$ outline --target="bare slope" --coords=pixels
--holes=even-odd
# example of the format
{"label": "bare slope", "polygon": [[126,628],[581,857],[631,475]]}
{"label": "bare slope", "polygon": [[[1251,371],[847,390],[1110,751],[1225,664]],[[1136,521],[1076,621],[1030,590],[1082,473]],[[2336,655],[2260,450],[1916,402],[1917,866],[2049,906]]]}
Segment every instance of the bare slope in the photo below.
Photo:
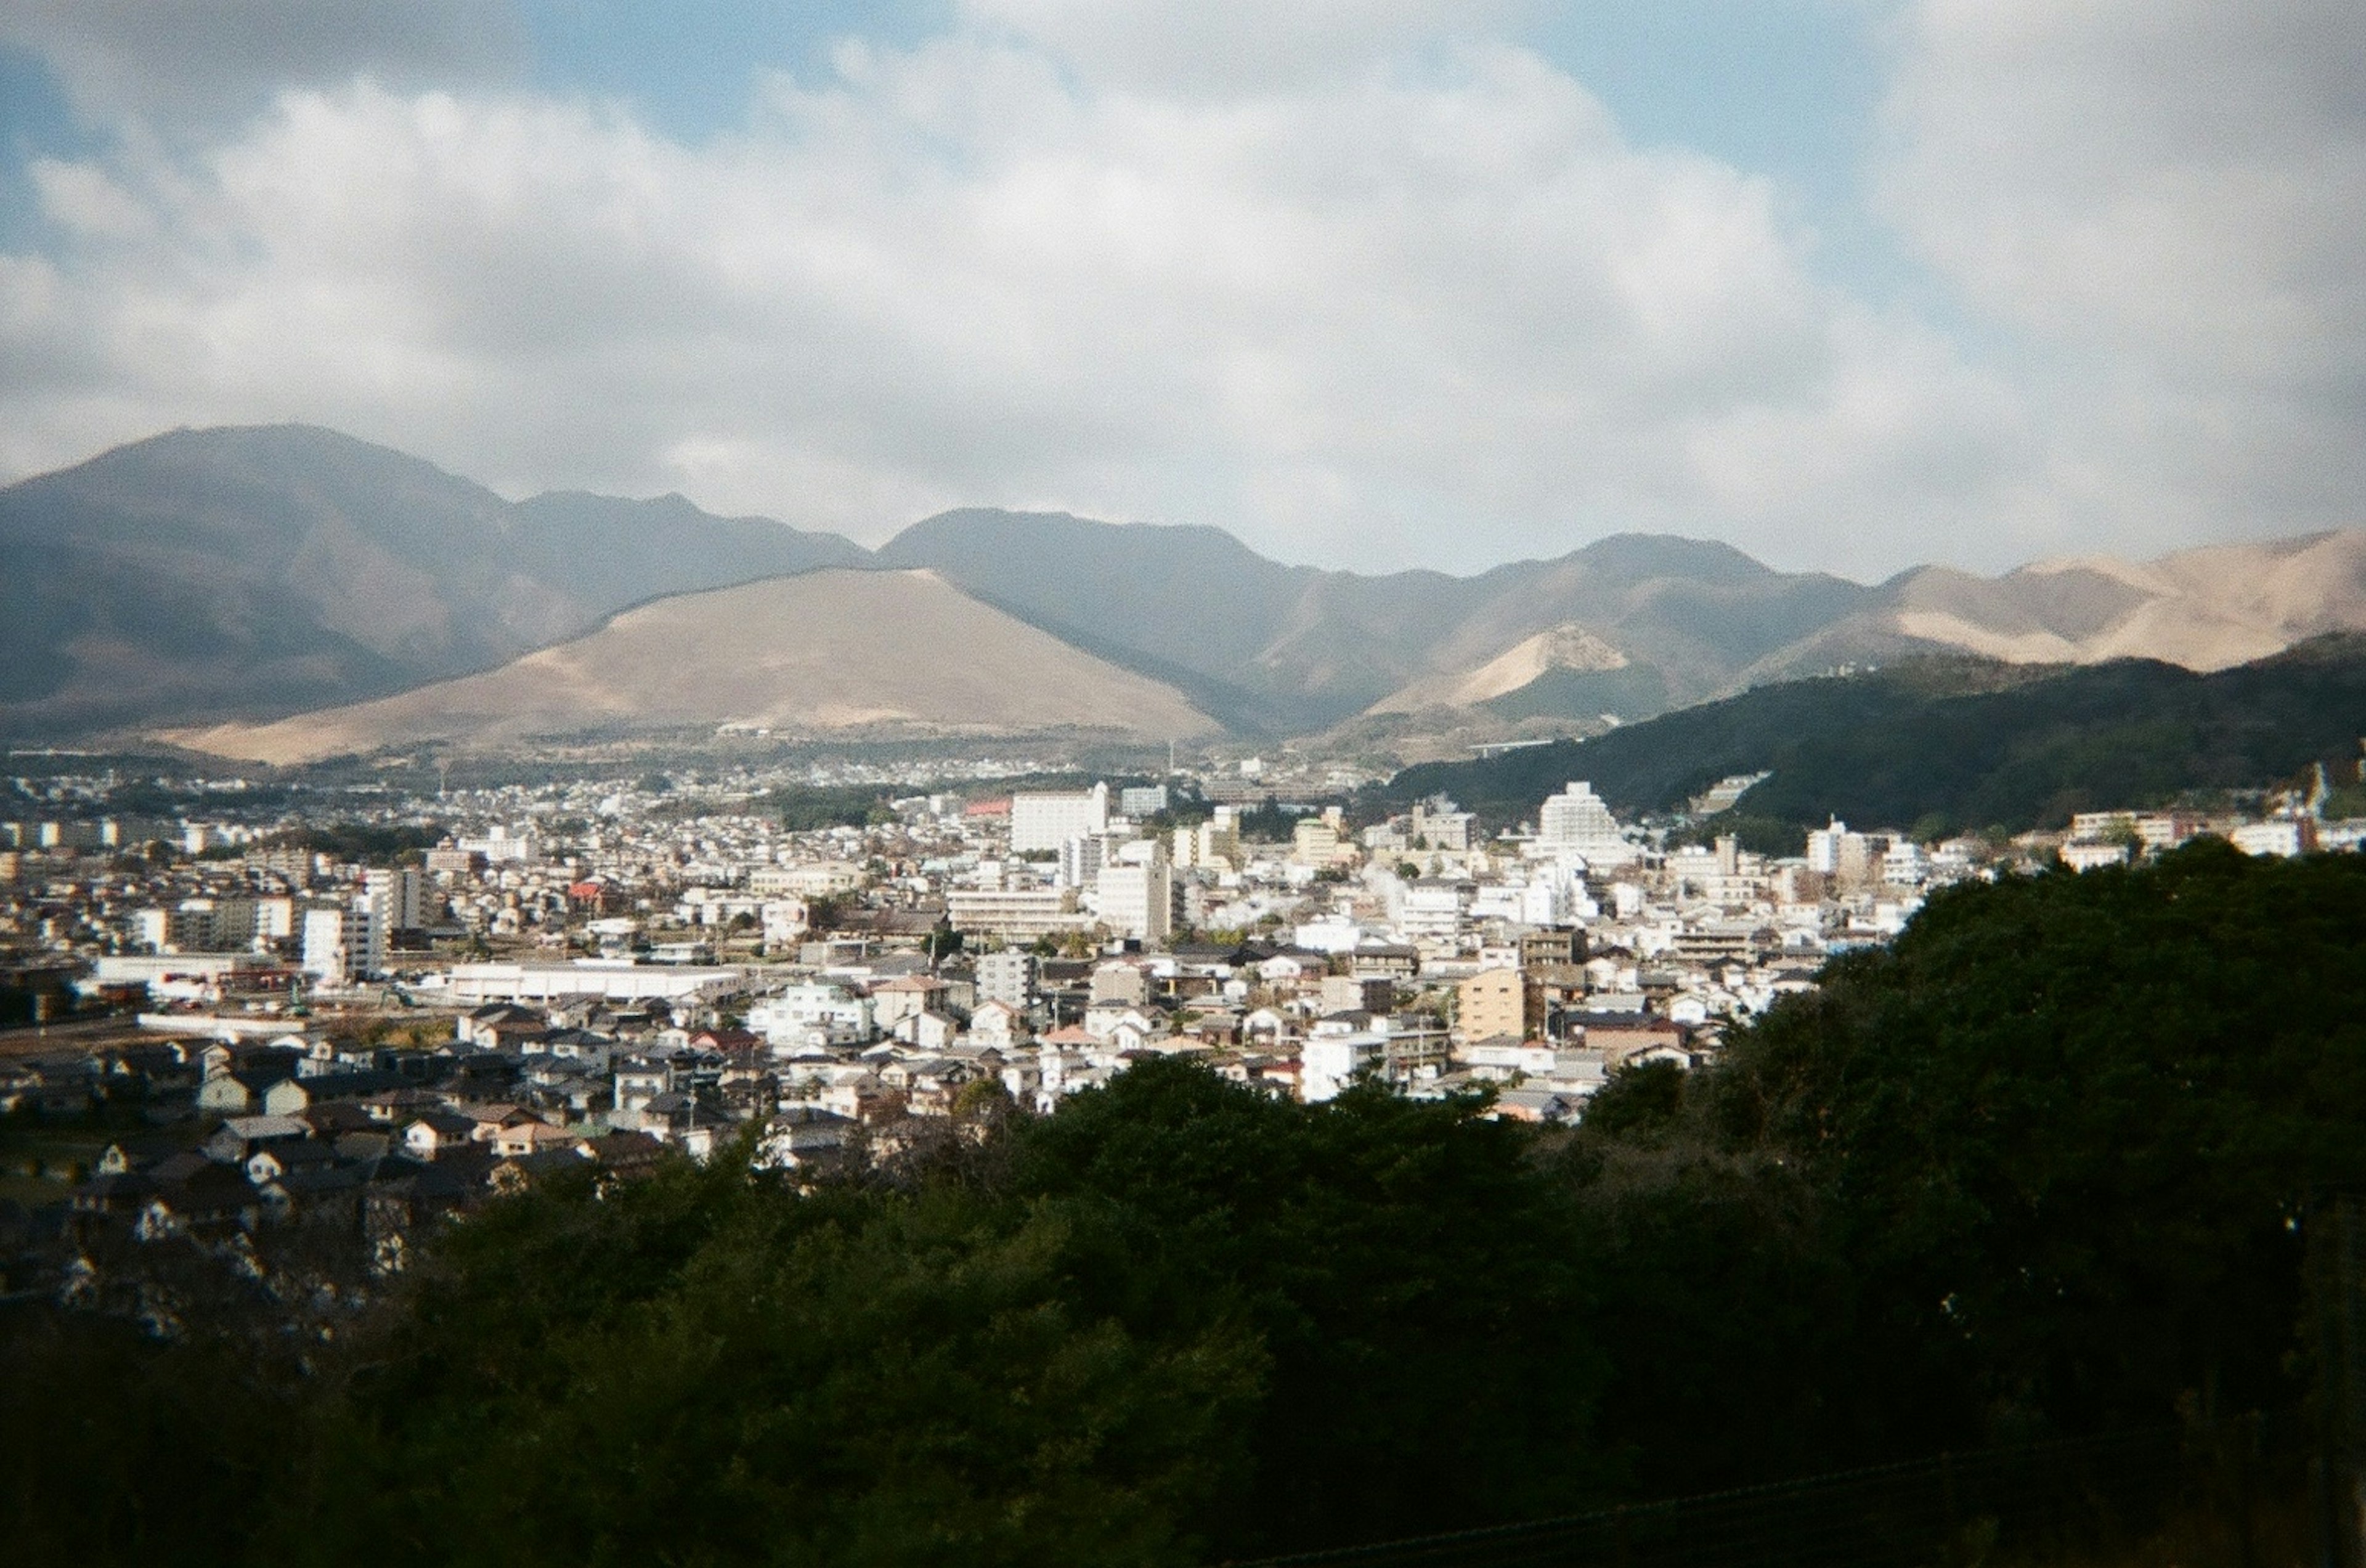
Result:
{"label": "bare slope", "polygon": [[2092,663],[2120,658],[2153,659],[2207,672],[2266,657],[2312,637],[2366,628],[2366,530],[2349,529],[2294,539],[2194,548],[2140,564],[2097,557],[2040,562],[1989,580],[1945,568],[1920,569],[1887,584],[1882,606],[1837,623],[1752,672],[1752,678],[1807,671],[1832,663],[1944,648],[2015,662]]}
{"label": "bare slope", "polygon": [[1471,671],[1428,677],[1407,685],[1367,710],[1371,713],[1412,713],[1436,706],[1472,706],[1519,692],[1555,670],[1591,673],[1624,669],[1630,661],[1626,655],[1581,626],[1564,625],[1534,634]]}
{"label": "bare slope", "polygon": [[531,653],[499,669],[371,702],[308,714],[265,725],[228,725],[167,735],[175,742],[221,755],[281,764],[434,741],[482,749],[539,736],[744,724],[801,732],[895,724],[986,734],[1070,728],[1115,728],[1158,739],[1208,733],[1218,728],[1174,690],[1098,660],[961,592],[932,572],[830,570],[658,601],[625,613],[592,634]]}

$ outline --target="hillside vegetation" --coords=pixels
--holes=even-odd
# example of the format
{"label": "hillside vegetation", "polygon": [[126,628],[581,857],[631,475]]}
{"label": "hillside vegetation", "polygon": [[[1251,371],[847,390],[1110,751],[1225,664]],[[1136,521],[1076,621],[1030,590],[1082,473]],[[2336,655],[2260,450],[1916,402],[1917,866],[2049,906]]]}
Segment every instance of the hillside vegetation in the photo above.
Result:
{"label": "hillside vegetation", "polygon": [[2158,806],[2189,792],[2267,787],[2293,779],[2318,760],[2354,764],[2366,727],[2366,637],[2320,637],[2269,659],[2208,675],[2144,660],[2074,668],[2005,665],[1964,659],[1917,660],[1870,673],[1785,682],[1624,728],[1590,740],[1525,749],[1484,760],[1406,768],[1380,793],[1391,801],[1414,800],[1440,791],[1495,821],[1532,819],[1538,803],[1572,779],[1585,779],[1621,812],[1674,809],[1723,776],[1772,771],[1741,803],[1752,818],[1820,826],[1829,818],[1935,832],[2061,826],[2077,810]]}
{"label": "hillside vegetation", "polygon": [[19,1305],[0,1345],[0,1478],[15,1562],[1185,1563],[1501,1521],[2025,1438],[2111,1431],[2295,1404],[2312,1384],[2304,1268],[2327,1194],[2366,1179],[2366,860],[2257,861],[2203,843],[2145,869],[1967,885],[1939,893],[1891,951],[1850,956],[1690,1078],[1656,1067],[1615,1079],[1573,1136],[1482,1120],[1479,1103],[1414,1104],[1371,1089],[1301,1108],[1173,1061],[1148,1061],[1042,1120],[971,1096],[955,1122],[862,1174],[799,1184],[723,1159],[606,1190],[558,1179],[454,1228],[365,1322],[303,1342],[185,1290],[144,1298],[183,1325],[179,1340]]}

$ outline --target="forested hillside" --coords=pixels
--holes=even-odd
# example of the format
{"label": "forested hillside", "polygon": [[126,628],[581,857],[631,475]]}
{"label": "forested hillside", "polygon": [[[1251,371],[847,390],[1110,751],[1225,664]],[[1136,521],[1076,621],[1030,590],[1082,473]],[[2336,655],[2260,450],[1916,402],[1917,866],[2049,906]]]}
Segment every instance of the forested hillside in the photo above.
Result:
{"label": "forested hillside", "polygon": [[952,1124],[857,1173],[803,1185],[723,1159],[600,1190],[562,1180],[493,1205],[413,1263],[381,1305],[327,1337],[271,1332],[184,1287],[148,1297],[178,1338],[18,1303],[0,1343],[0,1494],[13,1562],[1189,1563],[1482,1524],[2051,1435],[2095,1433],[2298,1404],[2314,1380],[2304,1269],[2328,1195],[2366,1179],[2366,860],[2257,861],[2203,843],[2145,869],[1967,885],[1939,893],[1892,950],[1848,958],[1689,1078],[1658,1067],[1615,1079],[1573,1135],[1485,1121],[1479,1103],[1413,1104],[1374,1089],[1301,1108],[1173,1061],[1147,1062],[1042,1120],[973,1095]]}
{"label": "forested hillside", "polygon": [[1819,827],[1833,815],[1855,824],[1944,831],[2060,827],[2075,811],[2162,805],[2187,792],[2267,787],[2293,778],[2317,760],[2354,765],[2366,728],[2366,637],[2344,635],[2314,639],[2271,658],[2208,675],[2143,660],[2073,668],[2003,665],[1977,660],[1921,659],[1869,673],[1778,683],[1625,728],[1590,740],[1525,749],[1482,760],[1406,768],[1380,793],[1397,802],[1443,792],[1496,821],[1532,819],[1538,803],[1572,779],[1584,779],[1623,813],[1675,808],[1725,775],[1770,772],[1743,799],[1751,817]]}

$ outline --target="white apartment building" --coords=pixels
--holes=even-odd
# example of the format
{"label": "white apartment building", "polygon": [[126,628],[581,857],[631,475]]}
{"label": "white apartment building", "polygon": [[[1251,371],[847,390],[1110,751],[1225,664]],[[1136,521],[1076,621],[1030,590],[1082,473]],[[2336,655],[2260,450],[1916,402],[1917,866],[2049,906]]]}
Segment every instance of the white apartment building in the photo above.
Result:
{"label": "white apartment building", "polygon": [[1419,945],[1451,948],[1459,938],[1473,890],[1471,885],[1441,879],[1426,879],[1405,886],[1397,903],[1394,923],[1405,940]]}
{"label": "white apartment building", "polygon": [[1539,808],[1538,845],[1541,852],[1579,856],[1589,869],[1627,864],[1639,857],[1638,848],[1628,840],[1606,803],[1594,794],[1587,781],[1571,781],[1561,794],[1546,798]]}
{"label": "white apartment building", "polygon": [[1093,917],[1079,911],[1076,890],[1054,887],[1009,889],[949,889],[946,894],[947,919],[954,928],[964,932],[1000,937],[1008,942],[1030,942],[1053,933],[1089,930]]}
{"label": "white apartment building", "polygon": [[1107,829],[1110,816],[1109,788],[1104,782],[1084,793],[1020,792],[1012,796],[1010,821],[1011,849],[1014,853],[1057,852],[1069,839],[1099,834]]}
{"label": "white apartment building", "polygon": [[1352,1082],[1358,1073],[1383,1061],[1388,1043],[1385,1035],[1371,1032],[1333,1032],[1317,1031],[1304,1041],[1301,1052],[1300,1096],[1307,1104],[1332,1100]]}
{"label": "white apartment building", "polygon": [[392,931],[419,931],[427,925],[426,875],[418,868],[399,867],[369,870],[364,874],[364,893],[377,904],[377,912]]}
{"label": "white apartment building", "polygon": [[2291,857],[2309,852],[2316,848],[2315,822],[2310,818],[2291,818],[2246,824],[2234,829],[2229,838],[2236,847],[2249,855]]}
{"label": "white apartment building", "polygon": [[301,967],[322,986],[333,988],[350,985],[354,980],[381,975],[386,969],[388,928],[372,899],[365,894],[343,905],[310,908],[305,911],[302,927]]}
{"label": "white apartment building", "polygon": [[1103,867],[1098,879],[1098,913],[1102,923],[1116,934],[1159,945],[1168,941],[1172,931],[1172,874],[1162,848],[1152,843],[1150,852]]}
{"label": "white apartment building", "polygon": [[460,851],[482,856],[489,865],[507,863],[530,863],[539,859],[539,842],[530,828],[514,831],[496,823],[483,837],[460,838],[456,846]]}

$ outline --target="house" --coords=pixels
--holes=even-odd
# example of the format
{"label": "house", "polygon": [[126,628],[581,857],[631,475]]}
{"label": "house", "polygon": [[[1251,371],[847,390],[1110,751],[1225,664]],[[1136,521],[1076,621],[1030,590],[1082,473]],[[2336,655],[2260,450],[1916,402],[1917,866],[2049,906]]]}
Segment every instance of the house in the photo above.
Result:
{"label": "house", "polygon": [[479,1105],[462,1104],[453,1107],[453,1112],[472,1122],[472,1140],[480,1145],[490,1145],[502,1132],[528,1124],[546,1124],[542,1117],[524,1107],[510,1101]]}
{"label": "house", "polygon": [[448,1111],[434,1111],[414,1118],[403,1128],[402,1142],[405,1152],[417,1159],[432,1161],[455,1151],[474,1145],[477,1124],[473,1120]]}
{"label": "house", "polygon": [[328,1145],[308,1138],[278,1140],[262,1145],[243,1164],[248,1180],[258,1189],[297,1172],[319,1169],[335,1163],[334,1152]]}
{"label": "house", "polygon": [[970,1022],[970,1037],[979,1044],[1007,1050],[1023,1043],[1028,1037],[1029,1030],[1023,1012],[1008,1002],[990,1000],[982,1004],[973,1012]]}
{"label": "house", "polygon": [[366,1096],[355,1102],[374,1122],[383,1125],[400,1125],[414,1116],[445,1107],[445,1096],[422,1089],[404,1087],[389,1089]]}
{"label": "house", "polygon": [[578,1153],[602,1168],[619,1174],[637,1174],[652,1168],[665,1156],[665,1145],[659,1140],[639,1132],[622,1131],[579,1140],[574,1146]]}
{"label": "house", "polygon": [[263,1092],[262,1108],[266,1114],[293,1116],[321,1103],[339,1100],[355,1100],[405,1086],[405,1079],[398,1073],[373,1069],[332,1073],[310,1077],[297,1076],[271,1085]]}
{"label": "house", "polygon": [[206,1077],[198,1090],[196,1102],[200,1110],[234,1117],[262,1112],[265,1095],[275,1085],[293,1079],[293,1070],[275,1064],[258,1067],[240,1067]]}
{"label": "house", "polygon": [[204,1143],[201,1149],[208,1157],[224,1163],[242,1163],[265,1143],[309,1138],[313,1131],[304,1122],[290,1116],[247,1115],[228,1117]]}
{"label": "house", "polygon": [[533,1120],[525,1120],[502,1125],[491,1134],[490,1143],[494,1156],[503,1159],[524,1158],[557,1149],[571,1149],[581,1140],[579,1134]]}
{"label": "house", "polygon": [[261,1208],[260,1197],[241,1167],[205,1161],[180,1181],[157,1180],[157,1190],[134,1224],[134,1235],[142,1241],[156,1241],[198,1230],[252,1222]]}
{"label": "house", "polygon": [[542,1033],[551,1026],[546,1016],[535,1010],[508,1003],[493,1003],[478,1009],[456,1020],[455,1039],[481,1050],[498,1050],[505,1043],[520,1042],[530,1036]]}
{"label": "house", "polygon": [[897,1038],[907,1041],[921,1050],[933,1053],[948,1049],[959,1035],[961,1028],[959,1021],[947,1013],[934,1010],[926,1010],[909,1015],[896,1021],[894,1032]]}
{"label": "house", "polygon": [[1087,1033],[1098,1040],[1113,1041],[1123,1032],[1138,1040],[1166,1033],[1163,1022],[1155,1020],[1140,1008],[1123,1004],[1096,1004],[1087,1010],[1083,1024]]}
{"label": "house", "polygon": [[1689,1028],[1673,1021],[1639,1013],[1606,1013],[1599,1010],[1570,1015],[1566,1022],[1575,1025],[1587,1048],[1599,1052],[1612,1066],[1657,1050],[1674,1051],[1688,1059]]}
{"label": "house", "polygon": [[949,987],[946,982],[937,977],[913,975],[876,982],[870,990],[874,1025],[892,1032],[900,1021],[940,1008]]}

